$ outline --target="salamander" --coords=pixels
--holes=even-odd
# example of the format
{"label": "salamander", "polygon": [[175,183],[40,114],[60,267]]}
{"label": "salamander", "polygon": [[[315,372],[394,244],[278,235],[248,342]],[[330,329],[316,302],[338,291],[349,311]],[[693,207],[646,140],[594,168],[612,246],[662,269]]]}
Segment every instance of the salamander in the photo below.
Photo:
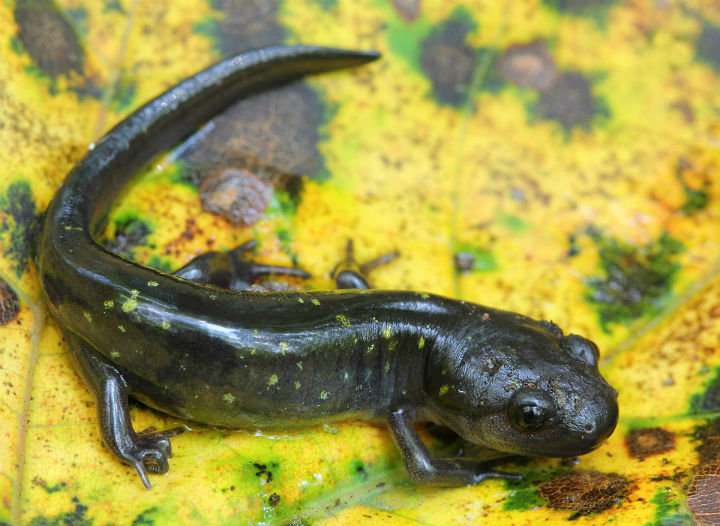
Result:
{"label": "salamander", "polygon": [[113,454],[136,469],[145,487],[150,487],[148,473],[166,473],[175,430],[135,432],[129,416],[128,395],[162,412],[192,421],[226,427],[305,426],[345,419],[386,421],[413,482],[451,486],[477,483],[488,478],[515,478],[516,474],[493,471],[485,460],[434,457],[415,431],[415,421],[428,421],[445,426],[487,453],[573,457],[593,450],[613,432],[618,416],[617,393],[598,373],[598,349],[591,341],[576,335],[565,335],[556,325],[514,313],[421,292],[371,289],[349,257],[337,274],[338,290],[267,292],[247,290],[254,276],[268,271],[303,275],[302,271],[254,265],[244,259],[244,249],[206,254],[173,275],[124,259],[97,242],[112,203],[131,182],[134,174],[156,154],[170,148],[238,99],[304,76],[363,64],[379,58],[377,53],[304,46],[275,46],[241,53],[190,77],[134,112],[99,140],[65,178],[43,217],[34,258],[50,311],[61,326],[73,364],[96,399],[102,439]]}

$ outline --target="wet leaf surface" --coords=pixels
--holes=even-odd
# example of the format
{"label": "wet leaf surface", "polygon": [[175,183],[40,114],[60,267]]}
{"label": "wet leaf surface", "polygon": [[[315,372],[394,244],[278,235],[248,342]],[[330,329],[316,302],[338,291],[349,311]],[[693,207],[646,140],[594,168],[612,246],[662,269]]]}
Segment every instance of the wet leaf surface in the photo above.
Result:
{"label": "wet leaf surface", "polygon": [[[718,523],[720,394],[720,64],[720,9],[711,2],[510,1],[307,0],[263,1],[3,0],[0,9],[0,452],[0,524],[340,524],[524,524],[551,523],[711,524]],[[501,466],[526,475],[520,483],[488,481],[472,488],[423,488],[410,485],[385,426],[355,422],[291,431],[226,430],[182,422],[133,403],[131,411],[136,429],[188,426],[188,431],[174,439],[170,471],[145,492],[132,469],[118,462],[100,442],[93,399],[70,366],[59,330],[46,313],[31,258],[34,225],[66,173],[101,134],[152,96],[223,56],[252,46],[298,42],[381,50],[384,59],[364,68],[313,78],[238,104],[150,166],[110,215],[103,240],[111,250],[164,271],[176,269],[206,250],[224,250],[255,239],[254,258],[269,264],[296,265],[312,272],[309,288],[331,287],[330,273],[351,237],[362,262],[396,250],[400,256],[371,275],[376,287],[434,292],[552,320],[566,330],[591,337],[601,348],[602,371],[620,393],[621,420],[615,433],[601,448],[576,460],[534,459]],[[441,454],[453,454],[458,444],[423,430],[423,437]]]}

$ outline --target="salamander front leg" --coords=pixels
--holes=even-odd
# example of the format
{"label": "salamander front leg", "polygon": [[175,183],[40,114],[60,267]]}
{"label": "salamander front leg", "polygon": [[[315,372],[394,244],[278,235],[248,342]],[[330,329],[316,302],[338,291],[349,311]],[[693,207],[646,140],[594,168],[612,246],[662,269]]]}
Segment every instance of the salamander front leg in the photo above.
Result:
{"label": "salamander front leg", "polygon": [[309,278],[310,274],[300,269],[288,267],[259,264],[247,260],[247,253],[253,250],[256,245],[256,241],[250,241],[226,252],[212,251],[200,255],[173,274],[184,279],[214,286],[239,290],[245,290],[250,289],[256,279],[268,275],[279,275],[300,277],[304,279]]}
{"label": "salamander front leg", "polygon": [[170,438],[182,433],[185,429],[179,428],[158,432],[151,428],[139,433],[134,432],[130,418],[128,402],[128,390],[125,380],[118,370],[105,362],[84,342],[74,335],[66,333],[65,336],[70,345],[70,354],[75,367],[96,399],[101,434],[104,442],[113,454],[136,469],[145,487],[151,488],[148,473],[164,473],[168,471],[168,459],[171,455]]}
{"label": "salamander front leg", "polygon": [[439,459],[431,454],[418,435],[414,427],[414,411],[404,409],[397,409],[390,414],[389,419],[390,428],[394,436],[395,441],[412,481],[418,484],[422,484],[446,486],[457,486],[477,483],[490,478],[498,478],[510,480],[520,480],[521,476],[517,474],[489,470],[487,463],[463,459],[445,458]]}
{"label": "salamander front leg", "polygon": [[399,256],[399,252],[395,251],[381,256],[363,264],[358,264],[355,259],[354,254],[354,245],[352,239],[349,239],[347,244],[345,257],[333,270],[331,274],[335,281],[338,289],[368,289],[372,288],[366,278],[368,273],[379,266],[389,263]]}

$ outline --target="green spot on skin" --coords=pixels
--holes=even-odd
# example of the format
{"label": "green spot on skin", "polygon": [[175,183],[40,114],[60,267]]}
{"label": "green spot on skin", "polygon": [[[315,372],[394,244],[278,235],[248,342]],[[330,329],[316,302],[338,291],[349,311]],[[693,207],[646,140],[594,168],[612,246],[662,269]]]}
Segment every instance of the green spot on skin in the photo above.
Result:
{"label": "green spot on skin", "polygon": [[388,340],[391,336],[391,330],[389,326],[387,327],[386,327],[383,333],[383,337]]}
{"label": "green spot on skin", "polygon": [[294,383],[295,387],[296,390],[301,388],[301,383],[299,381],[295,381]]}
{"label": "green spot on skin", "polygon": [[340,314],[336,316],[336,320],[338,320],[344,327],[348,328],[352,327],[347,317],[341,314]]}
{"label": "green spot on skin", "polygon": [[323,400],[327,400],[329,397],[329,393],[326,391],[322,391],[320,394],[320,398]]}
{"label": "green spot on skin", "polygon": [[131,297],[127,299],[123,302],[122,307],[123,312],[128,313],[134,311],[138,304],[137,297],[140,292],[134,288],[131,292]]}
{"label": "green spot on skin", "polygon": [[147,284],[148,286],[153,287],[158,287],[159,285],[159,283],[155,281],[148,281]]}
{"label": "green spot on skin", "polygon": [[418,296],[423,299],[427,299],[429,298],[429,294],[422,292],[424,293],[419,293]]}
{"label": "green spot on skin", "polygon": [[120,332],[125,333],[126,331],[126,330],[123,325],[118,325],[118,330],[119,328]]}
{"label": "green spot on skin", "polygon": [[170,329],[171,325],[169,321],[165,320],[164,319],[161,323],[161,327],[166,330]]}
{"label": "green spot on skin", "polygon": [[88,323],[92,323],[93,319],[92,320],[92,316],[89,312],[85,311],[83,314],[85,318],[88,322]]}
{"label": "green spot on skin", "polygon": [[389,372],[390,368],[390,362],[388,361],[386,361],[384,368],[384,370],[386,373]]}
{"label": "green spot on skin", "polygon": [[448,392],[449,388],[449,386],[447,385],[442,385],[439,390],[439,396],[443,396]]}
{"label": "green spot on skin", "polygon": [[278,383],[278,376],[275,374],[274,374],[270,376],[268,382],[268,386],[270,386],[274,385]]}
{"label": "green spot on skin", "polygon": [[368,347],[367,352],[369,353],[373,351],[375,347],[375,344],[372,344]]}
{"label": "green spot on skin", "polygon": [[110,352],[110,354],[111,358],[116,359],[120,356],[120,353],[117,351],[114,350]]}
{"label": "green spot on skin", "polygon": [[418,347],[419,349],[423,349],[425,344],[425,340],[423,336],[420,336],[418,343]]}
{"label": "green spot on skin", "polygon": [[314,298],[312,300],[311,298],[311,303],[312,303],[317,306],[321,305],[320,304],[320,301]]}
{"label": "green spot on skin", "polygon": [[296,362],[298,363],[296,364],[299,370],[302,370],[303,369],[303,365],[301,360],[300,362]]}
{"label": "green spot on skin", "polygon": [[298,298],[298,302],[302,304],[304,304],[304,302],[303,298]]}
{"label": "green spot on skin", "polygon": [[229,404],[232,404],[236,399],[236,397],[230,393],[225,393],[223,396],[223,400]]}
{"label": "green spot on skin", "polygon": [[257,351],[256,349],[252,349],[250,354],[253,355],[254,355],[258,352]]}
{"label": "green spot on skin", "polygon": [[392,339],[389,344],[388,348],[390,352],[391,352],[395,351],[399,344],[399,341],[395,339]]}
{"label": "green spot on skin", "polygon": [[217,297],[217,295],[216,294],[213,294],[209,295],[209,297],[211,300],[215,300]]}
{"label": "green spot on skin", "polygon": [[107,309],[113,308],[114,304],[114,301],[112,300],[106,300],[104,303],[104,307]]}
{"label": "green spot on skin", "polygon": [[285,355],[288,348],[288,343],[286,342],[280,342],[279,344],[281,351],[282,354]]}

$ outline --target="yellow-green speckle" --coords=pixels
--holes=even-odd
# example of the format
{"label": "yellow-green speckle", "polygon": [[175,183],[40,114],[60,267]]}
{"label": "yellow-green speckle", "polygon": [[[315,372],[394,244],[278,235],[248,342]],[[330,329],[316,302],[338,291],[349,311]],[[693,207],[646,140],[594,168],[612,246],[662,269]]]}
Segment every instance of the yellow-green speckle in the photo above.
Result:
{"label": "yellow-green speckle", "polygon": [[304,303],[304,299],[302,298],[298,298],[298,302],[302,304]]}
{"label": "yellow-green speckle", "polygon": [[389,326],[387,327],[386,327],[383,333],[383,337],[388,340],[391,336],[391,330]]}
{"label": "yellow-green speckle", "polygon": [[229,393],[225,393],[223,396],[223,400],[229,404],[232,404],[236,399],[236,398],[233,394]]}
{"label": "yellow-green speckle", "polygon": [[314,298],[312,300],[311,298],[311,303],[312,303],[317,306],[321,305],[320,304],[320,301]]}
{"label": "yellow-green speckle", "polygon": [[156,281],[148,281],[147,284],[150,287],[158,287],[159,285],[160,284]]}
{"label": "yellow-green speckle", "polygon": [[301,383],[299,381],[295,381],[294,383],[295,387],[296,390],[301,388]]}
{"label": "yellow-green speckle", "polygon": [[113,308],[114,305],[114,301],[112,300],[107,300],[105,301],[104,302],[104,307],[107,309],[109,309]]}
{"label": "yellow-green speckle", "polygon": [[164,319],[161,323],[161,327],[166,330],[170,329],[171,325],[169,321],[165,320]]}
{"label": "yellow-green speckle", "polygon": [[250,354],[253,355],[254,355],[258,352],[257,351],[256,349],[251,349],[251,350]]}
{"label": "yellow-green speckle", "polygon": [[137,298],[140,292],[136,289],[132,289],[130,298],[128,298],[123,302],[122,307],[123,312],[128,313],[134,311],[138,304]]}
{"label": "yellow-green speckle", "polygon": [[373,344],[372,344],[368,347],[367,352],[370,353],[374,350],[375,346],[374,342]]}
{"label": "yellow-green speckle", "polygon": [[91,314],[87,311],[84,311],[83,314],[88,323],[92,323],[93,319]]}
{"label": "yellow-green speckle", "polygon": [[421,335],[418,341],[418,347],[419,349],[423,349],[425,344],[425,340],[423,336]]}
{"label": "yellow-green speckle", "polygon": [[443,396],[448,392],[449,388],[450,387],[446,384],[444,385],[442,385],[439,390],[439,396]]}
{"label": "yellow-green speckle", "polygon": [[323,400],[327,400],[329,397],[329,393],[326,391],[322,391],[320,394],[320,398]]}
{"label": "yellow-green speckle", "polygon": [[388,347],[390,352],[395,351],[395,350],[399,344],[399,342],[397,339],[393,339],[389,342],[389,346]]}
{"label": "yellow-green speckle", "polygon": [[209,299],[213,300],[217,299],[217,295],[215,294],[210,294],[209,297]]}
{"label": "yellow-green speckle", "polygon": [[349,320],[346,316],[342,314],[338,314],[337,316],[336,314],[336,320],[338,320],[344,327],[349,328],[351,325]]}
{"label": "yellow-green speckle", "polygon": [[110,353],[111,358],[116,359],[120,356],[120,353],[118,351],[114,350],[113,349]]}
{"label": "yellow-green speckle", "polygon": [[303,365],[302,361],[300,361],[296,363],[297,366],[299,370],[302,370],[303,369]]}
{"label": "yellow-green speckle", "polygon": [[384,370],[386,373],[389,372],[390,368],[390,362],[388,361],[386,361],[384,368]]}
{"label": "yellow-green speckle", "polygon": [[119,325],[117,326],[120,331],[120,332],[125,333],[126,331],[125,327],[123,325]]}
{"label": "yellow-green speckle", "polygon": [[422,292],[423,293],[419,293],[418,296],[423,299],[427,299],[429,298],[429,294]]}
{"label": "yellow-green speckle", "polygon": [[279,345],[282,354],[285,355],[288,348],[288,343],[286,342],[280,342]]}
{"label": "yellow-green speckle", "polygon": [[274,374],[270,376],[268,380],[268,386],[271,386],[277,384],[279,380],[277,375],[275,374]]}

